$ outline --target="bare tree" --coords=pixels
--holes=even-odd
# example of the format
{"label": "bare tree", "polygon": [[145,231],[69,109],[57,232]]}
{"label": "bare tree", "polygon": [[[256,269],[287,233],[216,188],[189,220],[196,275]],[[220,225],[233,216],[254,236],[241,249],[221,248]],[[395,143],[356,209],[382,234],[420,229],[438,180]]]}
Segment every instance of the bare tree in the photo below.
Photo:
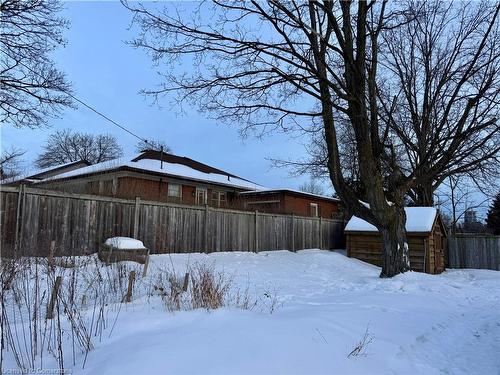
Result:
{"label": "bare tree", "polygon": [[111,135],[96,135],[74,132],[68,129],[64,130],[58,131],[50,135],[43,148],[44,151],[40,154],[36,160],[36,164],[39,168],[43,168],[82,160],[87,162],[93,164],[117,158],[122,156],[123,152],[115,137]]}
{"label": "bare tree", "polygon": [[[140,27],[140,34],[133,44],[148,51],[155,63],[176,63],[187,56],[194,57],[195,70],[181,75],[176,69],[164,74],[166,80],[159,89],[145,91],[155,97],[176,91],[181,101],[189,100],[218,119],[241,124],[243,132],[257,131],[261,134],[273,131],[315,131],[315,124],[319,124],[325,141],[328,173],[336,192],[351,212],[376,226],[381,233],[383,241],[382,277],[390,277],[410,269],[405,223],[404,198],[407,192],[429,180],[436,180],[453,160],[462,158],[462,145],[477,142],[478,133],[470,130],[477,106],[496,83],[498,58],[496,45],[499,41],[497,17],[500,3],[485,8],[473,34],[464,40],[471,57],[465,67],[453,70],[455,86],[447,100],[443,98],[444,111],[461,98],[463,106],[453,117],[443,116],[442,132],[434,132],[427,140],[429,156],[409,165],[399,162],[400,147],[417,147],[418,138],[406,134],[408,119],[396,111],[400,93],[390,85],[400,78],[389,66],[391,59],[387,44],[393,32],[428,15],[413,10],[415,4],[368,1],[310,1],[306,2],[248,1],[223,2],[216,0],[210,4],[203,2],[192,18],[168,4],[161,12],[142,5],[128,5]],[[355,138],[355,157],[360,179],[367,186],[365,202],[345,179],[339,135],[339,117],[343,118]],[[497,121],[490,114],[485,115],[484,124]],[[450,35],[450,44],[461,39],[455,35]],[[482,80],[478,71],[489,72]],[[470,4],[473,9],[484,4]],[[457,7],[465,7],[462,3],[452,4]]]}
{"label": "bare tree", "polygon": [[7,150],[3,149],[0,158],[0,180],[2,180],[16,177],[21,174],[22,170],[22,165],[21,157],[27,152],[16,147],[12,147]]}
{"label": "bare tree", "polygon": [[305,192],[318,195],[324,195],[325,191],[323,187],[318,181],[317,179],[312,178],[307,182],[303,183],[299,188],[299,190]]}
{"label": "bare tree", "polygon": [[143,141],[139,141],[136,145],[136,148],[137,152],[141,152],[145,150],[152,150],[159,151],[163,150],[163,152],[167,153],[171,153],[172,149],[166,144],[166,142],[159,140],[141,140]]}
{"label": "bare tree", "polygon": [[419,3],[409,2],[408,15],[415,20],[383,34],[385,52],[382,58],[386,80],[377,87],[386,99],[381,100],[381,120],[397,138],[397,146],[402,150],[404,170],[407,174],[419,169],[419,183],[411,187],[408,193],[416,204],[430,207],[434,202],[434,192],[448,177],[467,174],[476,181],[491,181],[499,176],[500,150],[500,125],[497,120],[500,114],[500,42],[499,23],[495,21],[498,9],[485,2],[456,4],[452,2],[431,1]]}
{"label": "bare tree", "polygon": [[57,16],[62,6],[58,0],[2,0],[0,4],[1,26],[0,44],[2,52],[0,60],[0,73],[1,91],[0,96],[1,120],[16,127],[25,127],[34,128],[46,124],[47,118],[58,114],[62,107],[71,106],[70,86],[62,72],[58,71],[50,57],[50,53],[57,47],[64,44],[62,32],[68,25],[67,21]]}
{"label": "bare tree", "polygon": [[452,175],[447,178],[435,194],[437,198],[437,203],[441,212],[449,214],[449,228],[452,233],[455,233],[459,227],[459,222],[464,219],[467,211],[472,210],[486,210],[490,198],[484,196],[484,194],[475,186],[473,181],[465,175]]}
{"label": "bare tree", "polygon": [[[323,131],[319,128],[314,131],[307,133],[308,141],[305,145],[307,156],[300,159],[271,159],[273,166],[279,168],[285,168],[289,170],[291,176],[311,175],[312,178],[321,180],[325,179],[329,179],[328,160],[328,151]],[[337,116],[336,121],[340,160],[345,182],[353,189],[361,200],[366,200],[366,187],[360,177],[358,164],[356,154],[356,141],[352,130],[349,126],[342,118]]]}
{"label": "bare tree", "polygon": [[[499,96],[500,92],[498,50],[498,42],[493,37],[485,41],[484,53],[477,55],[477,49],[469,47],[481,44],[488,18],[492,9],[484,4],[457,6],[449,2],[431,2],[419,3],[409,2],[406,11],[406,17],[414,20],[382,34],[384,42],[381,57],[382,71],[387,79],[376,88],[384,98],[378,102],[382,105],[381,120],[393,135],[394,147],[400,165],[408,173],[423,161],[432,166],[428,159],[438,160],[451,144],[458,132],[464,139],[439,173],[426,173],[425,167],[422,172],[426,177],[406,192],[414,205],[432,206],[438,189],[451,176],[464,176],[487,196],[491,196],[490,188],[500,176],[500,133],[497,121],[500,109]],[[276,161],[275,165],[291,167],[297,175],[311,172],[321,176],[327,174],[326,144],[324,139],[313,133],[308,151],[309,157],[303,160]],[[337,131],[345,175],[350,175],[360,191],[364,191],[363,182],[359,181],[357,161],[354,150],[355,140],[348,127],[340,127]],[[468,116],[463,110],[467,105],[471,108]],[[482,92],[477,98],[473,97],[474,90]],[[492,35],[498,37],[498,24]],[[459,126],[463,127],[464,131],[456,132]]]}

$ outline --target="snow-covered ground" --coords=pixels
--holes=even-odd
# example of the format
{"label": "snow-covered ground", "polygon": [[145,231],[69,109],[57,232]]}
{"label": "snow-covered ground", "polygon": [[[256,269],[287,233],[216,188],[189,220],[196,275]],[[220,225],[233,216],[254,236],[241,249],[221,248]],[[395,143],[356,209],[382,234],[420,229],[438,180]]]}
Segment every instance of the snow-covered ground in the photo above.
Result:
{"label": "snow-covered ground", "polygon": [[[436,276],[412,272],[389,279],[379,279],[380,268],[344,256],[341,252],[306,250],[295,253],[284,251],[253,253],[235,252],[231,253],[156,255],[151,257],[148,274],[169,265],[182,273],[188,263],[207,262],[234,278],[234,285],[246,289],[259,303],[253,310],[226,308],[211,311],[199,310],[170,313],[166,311],[159,297],[153,298],[141,294],[145,287],[138,286],[133,302],[122,306],[111,335],[106,334],[89,354],[83,370],[81,354],[74,367],[67,361],[66,366],[76,374],[367,374],[500,374],[500,272],[483,270],[451,270]],[[366,332],[367,343],[359,356],[347,356],[361,340]],[[57,363],[46,360],[47,367],[57,367]],[[6,356],[7,368],[15,364]]]}

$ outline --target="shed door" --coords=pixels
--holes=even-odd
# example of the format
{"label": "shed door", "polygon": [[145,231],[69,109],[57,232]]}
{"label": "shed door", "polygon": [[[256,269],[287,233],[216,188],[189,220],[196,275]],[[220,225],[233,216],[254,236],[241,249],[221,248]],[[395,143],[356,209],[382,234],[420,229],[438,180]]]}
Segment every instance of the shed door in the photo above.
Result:
{"label": "shed door", "polygon": [[439,227],[438,226],[435,230],[434,235],[434,246],[435,252],[434,256],[435,262],[435,271],[434,273],[438,274],[444,271],[444,257],[443,240],[443,236]]}

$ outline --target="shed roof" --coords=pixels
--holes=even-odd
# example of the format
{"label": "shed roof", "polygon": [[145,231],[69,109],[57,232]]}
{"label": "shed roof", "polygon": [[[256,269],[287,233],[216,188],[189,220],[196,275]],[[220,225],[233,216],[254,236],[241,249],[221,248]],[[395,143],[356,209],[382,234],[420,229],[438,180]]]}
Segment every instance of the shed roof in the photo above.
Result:
{"label": "shed roof", "polygon": [[[406,222],[406,232],[420,232],[424,233],[431,232],[437,215],[437,209],[433,207],[406,207],[405,210],[407,219]],[[353,216],[349,221],[344,231],[374,232],[378,232],[377,228],[363,219]]]}

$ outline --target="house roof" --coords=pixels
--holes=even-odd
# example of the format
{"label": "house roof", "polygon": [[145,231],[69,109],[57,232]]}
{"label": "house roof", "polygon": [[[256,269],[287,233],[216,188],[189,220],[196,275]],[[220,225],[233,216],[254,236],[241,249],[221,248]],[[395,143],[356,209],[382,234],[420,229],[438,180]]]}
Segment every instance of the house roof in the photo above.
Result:
{"label": "house roof", "polygon": [[192,159],[171,154],[164,153],[148,150],[128,158],[120,158],[104,162],[81,168],[45,179],[43,182],[81,177],[90,175],[119,170],[130,170],[143,173],[188,179],[221,185],[246,189],[257,189],[263,187],[253,182],[224,171],[196,161]]}
{"label": "house roof", "polygon": [[326,200],[335,201],[341,201],[337,198],[310,193],[292,189],[258,189],[253,191],[249,191],[238,193],[241,195],[262,195],[276,193],[287,193],[293,195],[297,195],[301,196],[318,198]]}
{"label": "house roof", "polygon": [[[406,222],[406,232],[420,232],[424,233],[431,232],[437,216],[437,209],[433,207],[406,207],[405,211],[407,219]],[[353,216],[349,221],[344,231],[378,232],[377,228],[363,219]]]}
{"label": "house roof", "polygon": [[201,172],[208,173],[212,173],[219,174],[231,177],[242,179],[242,178],[227,172],[208,165],[197,161],[193,159],[186,157],[158,151],[154,150],[146,150],[138,156],[132,159],[131,161],[135,162],[146,159],[157,160],[163,161],[171,164],[177,164],[184,165]]}
{"label": "house roof", "polygon": [[91,165],[86,161],[82,160],[78,160],[58,165],[40,169],[33,170],[29,172],[16,177],[7,179],[0,181],[1,184],[11,184],[11,183],[24,181],[31,182],[36,182],[47,178],[53,176],[76,169]]}
{"label": "house roof", "polygon": [[76,168],[86,167],[92,165],[88,162],[83,160],[78,161],[70,162],[63,164],[42,169],[33,172],[25,178],[28,179],[40,180],[49,177],[52,175],[56,175],[62,173],[67,170],[73,168],[78,169]]}

